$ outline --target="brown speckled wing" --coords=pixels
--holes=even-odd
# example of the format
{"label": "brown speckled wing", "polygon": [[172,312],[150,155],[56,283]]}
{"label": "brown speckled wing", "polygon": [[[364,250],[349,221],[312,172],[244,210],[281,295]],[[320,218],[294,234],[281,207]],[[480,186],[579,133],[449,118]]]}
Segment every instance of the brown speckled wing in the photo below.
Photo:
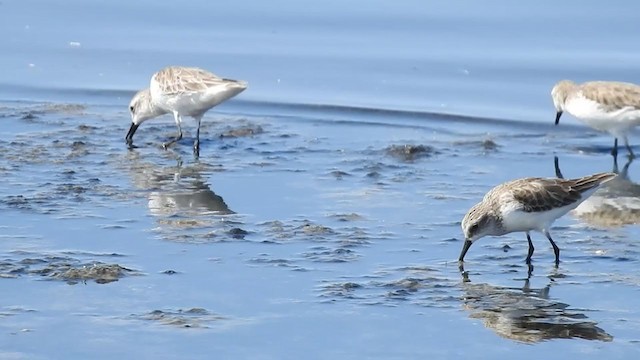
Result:
{"label": "brown speckled wing", "polygon": [[546,211],[555,208],[566,206],[574,203],[582,199],[582,193],[594,189],[603,183],[616,177],[615,173],[598,173],[591,175],[574,179],[556,179],[530,178],[518,180],[508,184],[513,197],[522,204],[522,210],[526,212],[535,212]]}
{"label": "brown speckled wing", "polygon": [[572,182],[566,180],[554,179],[530,178],[528,179],[523,179],[521,184],[513,187],[511,191],[515,200],[522,204],[522,210],[526,212],[539,212],[569,205],[581,199],[581,192],[571,187]]}
{"label": "brown speckled wing", "polygon": [[589,82],[581,85],[581,91],[584,97],[601,103],[605,109],[614,110],[629,107],[640,109],[640,86],[631,83],[615,82]]}
{"label": "brown speckled wing", "polygon": [[203,91],[211,87],[225,83],[227,81],[212,73],[199,68],[181,67],[168,67],[161,70],[154,75],[154,80],[158,82],[161,91],[167,95],[171,95],[189,92],[194,92]]}

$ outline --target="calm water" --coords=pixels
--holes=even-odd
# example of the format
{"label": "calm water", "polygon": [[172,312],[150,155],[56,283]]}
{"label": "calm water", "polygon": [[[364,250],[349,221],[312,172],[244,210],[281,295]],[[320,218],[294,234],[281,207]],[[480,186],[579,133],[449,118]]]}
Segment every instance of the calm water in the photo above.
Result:
{"label": "calm water", "polygon": [[[464,278],[455,262],[462,245],[459,222],[468,208],[496,183],[521,176],[555,176],[554,155],[567,178],[612,169],[611,138],[584,127],[569,116],[556,128],[549,90],[560,78],[621,80],[640,83],[640,52],[636,48],[638,3],[626,0],[614,6],[594,1],[515,3],[507,1],[423,1],[228,2],[91,2],[0,1],[0,66],[0,176],[0,359],[97,358],[409,359],[414,358],[636,358],[640,353],[640,253],[638,164],[619,158],[621,176],[553,227],[563,263],[556,270],[548,241],[536,233],[533,275],[527,280],[526,243],[523,233],[481,240],[468,252]],[[169,116],[143,124],[136,135],[137,150],[127,151],[123,140],[130,122],[126,107],[134,91],[147,85],[152,72],[170,64],[193,65],[249,82],[249,89],[205,116],[199,161],[191,156],[192,122],[186,120],[187,139],[166,152],[159,145],[176,130]]]}

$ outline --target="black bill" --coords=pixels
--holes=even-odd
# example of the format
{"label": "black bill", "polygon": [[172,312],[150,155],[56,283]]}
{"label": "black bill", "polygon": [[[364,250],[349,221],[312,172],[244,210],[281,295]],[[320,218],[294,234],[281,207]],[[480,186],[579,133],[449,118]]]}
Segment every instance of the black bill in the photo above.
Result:
{"label": "black bill", "polygon": [[132,123],[132,124],[125,138],[126,142],[129,146],[132,146],[133,142],[133,136],[139,126],[139,124]]}
{"label": "black bill", "polygon": [[560,117],[561,117],[563,113],[562,111],[558,111],[556,114],[555,123],[555,125],[558,125],[559,123]]}
{"label": "black bill", "polygon": [[459,259],[460,262],[464,261],[464,257],[472,244],[472,241],[470,240],[465,240],[461,253]]}

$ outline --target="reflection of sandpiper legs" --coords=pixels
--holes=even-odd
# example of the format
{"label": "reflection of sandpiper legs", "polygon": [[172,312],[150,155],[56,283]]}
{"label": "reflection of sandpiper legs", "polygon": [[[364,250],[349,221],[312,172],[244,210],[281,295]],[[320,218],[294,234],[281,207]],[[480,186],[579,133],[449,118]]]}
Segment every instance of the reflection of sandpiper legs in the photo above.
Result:
{"label": "reflection of sandpiper legs", "polygon": [[528,263],[527,266],[528,266],[527,277],[527,283],[526,283],[528,286],[528,282],[533,273],[534,267],[531,263]]}
{"label": "reflection of sandpiper legs", "polygon": [[[619,174],[623,177],[627,177],[628,169],[635,158],[630,156],[620,172],[617,161],[617,157],[613,157],[613,163],[612,172],[618,174]],[[564,177],[560,169],[558,156],[554,156],[554,166],[556,177],[560,178],[564,178]]]}
{"label": "reflection of sandpiper legs", "polygon": [[628,154],[629,159],[634,159],[635,157],[635,155],[630,146],[628,140],[627,136],[624,137],[625,146],[629,153],[629,156]]}
{"label": "reflection of sandpiper legs", "polygon": [[628,175],[628,170],[630,165],[633,161],[634,160],[633,158],[629,158],[629,159],[625,165],[620,173],[622,176],[626,178]]}
{"label": "reflection of sandpiper legs", "polygon": [[624,177],[627,177],[628,169],[630,165],[633,161],[634,159],[633,157],[629,157],[628,160],[623,167],[622,171],[619,171],[617,160],[618,159],[614,158],[613,171],[615,173],[620,174]]}
{"label": "reflection of sandpiper legs", "polygon": [[[617,151],[618,145],[618,140],[619,139],[615,138],[614,145],[613,150],[612,148],[611,155],[613,156],[615,167],[616,170],[617,168],[617,161],[618,149]],[[628,151],[628,159],[631,160],[635,159],[635,155],[630,146],[627,138],[625,135],[624,140],[625,146]]]}

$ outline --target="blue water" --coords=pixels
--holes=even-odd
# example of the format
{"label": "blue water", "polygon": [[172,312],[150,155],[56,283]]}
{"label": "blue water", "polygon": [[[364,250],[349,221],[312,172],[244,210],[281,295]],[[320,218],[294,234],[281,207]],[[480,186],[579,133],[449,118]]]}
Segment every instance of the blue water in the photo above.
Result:
{"label": "blue water", "polygon": [[[0,358],[168,358],[346,359],[469,358],[635,358],[640,352],[639,267],[637,163],[630,164],[624,180],[596,195],[590,204],[601,213],[584,211],[558,220],[552,232],[562,252],[560,268],[554,269],[552,252],[545,238],[535,233],[534,272],[527,282],[524,234],[482,240],[468,252],[464,279],[455,260],[462,245],[459,222],[468,208],[496,183],[523,176],[554,176],[553,157],[558,155],[563,174],[570,177],[612,169],[611,137],[593,132],[568,116],[555,128],[550,89],[558,79],[640,81],[640,55],[635,46],[639,4],[629,1],[612,4],[594,1],[536,2],[415,1],[235,2],[186,1],[182,3],[108,1],[0,1],[0,122],[0,292]],[[127,151],[123,140],[130,122],[127,106],[134,91],[147,86],[152,72],[173,64],[203,67],[225,77],[248,80],[249,89],[205,115],[200,161],[191,157],[192,124],[187,120],[185,140],[173,149],[163,151],[159,144],[176,130],[169,116],[143,124],[136,135],[137,150]],[[68,277],[67,268],[90,269],[97,263],[116,264],[128,270],[114,283]],[[392,149],[424,145],[414,159]],[[229,135],[248,128],[253,135]]]}
{"label": "blue water", "polygon": [[633,0],[609,7],[599,1],[533,2],[524,6],[506,1],[492,1],[481,5],[474,1],[403,2],[389,3],[384,1],[301,3],[286,0],[269,2],[241,1],[214,5],[207,1],[191,1],[175,4],[140,1],[136,2],[5,2],[1,5],[4,16],[0,29],[6,35],[0,41],[3,51],[3,97],[13,99],[11,84],[54,90],[67,89],[134,90],[143,86],[154,71],[169,64],[197,65],[225,75],[250,81],[250,88],[241,99],[273,102],[327,104],[430,111],[540,121],[550,118],[548,91],[558,79],[614,79],[637,82],[636,71],[640,53],[632,46],[638,6]]}

